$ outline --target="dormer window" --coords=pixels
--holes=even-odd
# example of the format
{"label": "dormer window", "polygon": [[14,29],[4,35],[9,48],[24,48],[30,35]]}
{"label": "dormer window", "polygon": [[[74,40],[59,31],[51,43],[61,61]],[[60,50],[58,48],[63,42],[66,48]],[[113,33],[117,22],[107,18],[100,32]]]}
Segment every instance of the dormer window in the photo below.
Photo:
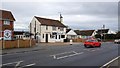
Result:
{"label": "dormer window", "polygon": [[4,23],[4,25],[10,25],[10,21],[9,20],[5,20]]}

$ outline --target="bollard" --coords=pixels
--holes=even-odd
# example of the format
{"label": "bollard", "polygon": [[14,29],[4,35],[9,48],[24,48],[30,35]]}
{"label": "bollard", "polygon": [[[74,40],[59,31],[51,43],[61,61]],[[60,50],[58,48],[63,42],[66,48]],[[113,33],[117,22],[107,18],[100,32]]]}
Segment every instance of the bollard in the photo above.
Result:
{"label": "bollard", "polygon": [[72,43],[72,38],[70,41],[70,45],[72,45],[73,41]]}

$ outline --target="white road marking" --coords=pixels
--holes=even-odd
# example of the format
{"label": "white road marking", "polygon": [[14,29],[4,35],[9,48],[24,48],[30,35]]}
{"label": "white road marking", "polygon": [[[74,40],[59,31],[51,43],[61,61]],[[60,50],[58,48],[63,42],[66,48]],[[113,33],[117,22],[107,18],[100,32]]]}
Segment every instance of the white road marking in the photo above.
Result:
{"label": "white road marking", "polygon": [[21,64],[20,63],[24,62],[22,61],[21,61],[19,62],[14,66],[17,67]]}
{"label": "white road marking", "polygon": [[0,65],[0,66],[11,65],[9,64],[20,63],[24,61],[16,61],[18,62],[14,62],[3,64]]}
{"label": "white road marking", "polygon": [[119,58],[120,58],[120,56],[119,56],[115,58],[110,61],[99,68],[104,68],[105,67]]}
{"label": "white road marking", "polygon": [[73,56],[85,53],[83,52],[79,52],[81,53],[77,53],[69,55],[56,58],[57,59],[62,59]]}
{"label": "white road marking", "polygon": [[60,55],[69,53],[73,53],[75,51],[70,51],[70,52],[58,53],[59,54],[49,55],[51,56]]}
{"label": "white road marking", "polygon": [[30,64],[20,67],[21,68],[33,66],[36,64],[34,63],[32,64]]}
{"label": "white road marking", "polygon": [[95,50],[90,50],[93,51],[97,51]]}
{"label": "white road marking", "polygon": [[26,65],[28,68],[28,66],[32,66],[36,64],[34,63],[32,64]]}
{"label": "white road marking", "polygon": [[[71,52],[66,52],[57,54],[51,55],[49,56],[53,56],[54,59],[61,59],[73,56],[78,55],[83,53],[85,52],[82,52],[78,53],[74,51],[69,51]],[[66,54],[69,53],[74,53],[74,54],[62,56],[63,57],[57,57],[57,55],[61,55]]]}

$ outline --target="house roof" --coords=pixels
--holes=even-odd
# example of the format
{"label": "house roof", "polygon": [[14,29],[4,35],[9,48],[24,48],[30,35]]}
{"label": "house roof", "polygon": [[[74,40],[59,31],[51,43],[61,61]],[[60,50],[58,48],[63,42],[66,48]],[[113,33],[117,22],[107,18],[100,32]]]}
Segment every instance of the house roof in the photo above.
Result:
{"label": "house roof", "polygon": [[61,27],[67,27],[63,24],[58,20],[49,19],[45,18],[37,17],[35,15],[35,17],[41,24],[42,25],[52,26]]}
{"label": "house roof", "polygon": [[120,39],[120,31],[118,31],[116,35],[116,37]]}
{"label": "house roof", "polygon": [[4,10],[0,10],[0,19],[5,20],[3,19],[7,19],[11,21],[15,21],[15,19],[11,12],[11,11]]}
{"label": "house roof", "polygon": [[78,35],[80,35],[80,30],[74,30],[74,32]]}
{"label": "house roof", "polygon": [[91,36],[95,30],[76,30],[74,31],[78,34],[77,35],[87,36]]}
{"label": "house roof", "polygon": [[99,30],[95,32],[99,34],[104,33],[108,33],[109,29],[97,29]]}
{"label": "house roof", "polygon": [[66,33],[67,33],[72,29],[66,29]]}

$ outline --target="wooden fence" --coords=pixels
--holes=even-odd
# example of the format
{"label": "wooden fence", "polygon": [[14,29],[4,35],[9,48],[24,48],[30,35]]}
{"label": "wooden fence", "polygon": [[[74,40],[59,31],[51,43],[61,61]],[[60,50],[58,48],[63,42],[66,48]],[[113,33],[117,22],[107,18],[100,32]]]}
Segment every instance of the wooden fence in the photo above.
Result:
{"label": "wooden fence", "polygon": [[75,42],[85,42],[85,39],[72,39],[74,43]]}
{"label": "wooden fence", "polygon": [[0,49],[4,49],[15,48],[25,48],[34,46],[36,44],[35,40],[24,40],[20,39],[22,40],[12,40],[10,41],[0,40]]}

